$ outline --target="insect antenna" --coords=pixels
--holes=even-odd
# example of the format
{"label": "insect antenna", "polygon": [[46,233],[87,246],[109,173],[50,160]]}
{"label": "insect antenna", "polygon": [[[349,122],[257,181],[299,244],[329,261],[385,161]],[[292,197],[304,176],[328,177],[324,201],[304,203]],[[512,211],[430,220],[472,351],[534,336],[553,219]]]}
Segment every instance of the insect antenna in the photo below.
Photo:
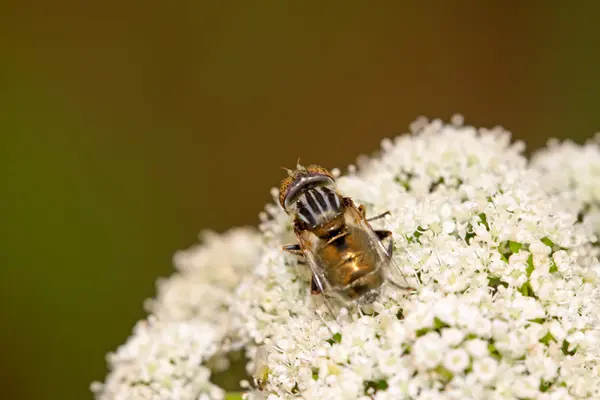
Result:
{"label": "insect antenna", "polygon": [[288,176],[293,176],[293,172],[294,173],[291,169],[285,167],[281,167],[282,170],[285,170],[288,174]]}

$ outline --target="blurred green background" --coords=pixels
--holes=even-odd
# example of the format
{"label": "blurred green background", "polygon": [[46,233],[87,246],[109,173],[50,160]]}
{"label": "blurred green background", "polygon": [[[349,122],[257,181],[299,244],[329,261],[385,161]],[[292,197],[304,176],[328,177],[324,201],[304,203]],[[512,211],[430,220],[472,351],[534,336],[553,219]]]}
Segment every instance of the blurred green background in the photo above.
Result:
{"label": "blurred green background", "polygon": [[448,119],[455,111],[465,115],[467,123],[485,126],[503,125],[534,149],[551,137],[582,139],[600,130],[598,63],[600,58],[597,23],[600,3],[532,2],[224,2],[80,2],[67,0],[50,2],[26,1],[3,5],[0,14],[0,174],[1,178],[0,361],[0,399],[90,399],[89,382],[105,379],[105,354],[124,342],[136,321],[144,316],[142,301],[155,293],[155,278],[172,273],[172,252],[191,245],[202,228],[222,230],[235,225],[257,224],[257,214],[270,199],[269,190],[285,175],[279,167],[293,165],[299,155],[303,162],[343,168],[359,154],[376,151],[382,138],[402,133],[420,115]]}

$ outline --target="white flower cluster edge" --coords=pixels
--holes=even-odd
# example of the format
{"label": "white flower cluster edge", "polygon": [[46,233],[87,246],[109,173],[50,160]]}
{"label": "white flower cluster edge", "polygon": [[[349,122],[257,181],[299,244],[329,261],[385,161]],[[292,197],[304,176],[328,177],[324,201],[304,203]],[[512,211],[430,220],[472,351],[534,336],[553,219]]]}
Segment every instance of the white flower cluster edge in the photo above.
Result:
{"label": "white flower cluster edge", "polygon": [[261,229],[235,228],[223,234],[203,233],[202,243],[175,255],[176,274],[158,282],[158,296],[146,303],[150,316],[137,324],[128,341],[108,357],[110,371],[104,383],[91,384],[97,400],[138,399],[223,399],[226,393],[210,381],[211,373],[227,369],[229,352],[246,351],[248,374],[254,373],[256,348],[265,344],[268,354],[263,391],[243,380],[247,399],[420,399],[600,399],[600,245],[600,144],[592,140],[584,145],[553,141],[527,161],[522,142],[511,143],[510,133],[500,128],[482,129],[463,125],[460,116],[451,122],[418,120],[411,128],[412,132],[383,142],[380,154],[362,159],[338,180],[339,190],[367,208],[367,216],[390,210],[391,216],[372,225],[394,232],[394,257],[414,285],[415,292],[404,292],[385,284],[375,302],[365,311],[340,309],[334,320],[319,297],[309,295],[310,275],[307,267],[280,249],[282,244],[294,242],[289,219],[274,199],[261,214]]}

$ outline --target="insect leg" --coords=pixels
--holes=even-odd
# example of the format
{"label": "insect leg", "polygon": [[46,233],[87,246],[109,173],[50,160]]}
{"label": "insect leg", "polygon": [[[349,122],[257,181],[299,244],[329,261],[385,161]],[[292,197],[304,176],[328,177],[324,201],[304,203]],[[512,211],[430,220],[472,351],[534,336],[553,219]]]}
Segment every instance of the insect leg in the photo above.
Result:
{"label": "insect leg", "polygon": [[[304,253],[303,253],[299,244],[291,244],[283,246],[284,250],[289,252],[292,254],[300,256],[297,263],[301,265],[306,265],[307,263],[304,257]],[[312,275],[311,282],[311,294],[315,295],[323,293],[319,287],[316,280],[314,275]]]}
{"label": "insect leg", "polygon": [[[358,210],[360,214],[363,218],[366,216],[366,207],[362,204],[358,206]],[[352,200],[348,198],[348,201],[351,202],[352,202]]]}
{"label": "insect leg", "polygon": [[326,307],[334,320],[337,320],[337,316],[334,312],[332,307],[327,297],[323,292],[324,286],[320,279],[317,275],[313,273],[311,281],[311,293],[316,294],[323,294],[322,298]]}
{"label": "insect leg", "polygon": [[[391,214],[390,210],[385,212],[380,214],[373,217],[367,219],[367,221],[371,222],[372,221],[383,218]],[[358,208],[358,210],[363,218],[366,218],[366,207],[363,205],[359,205]]]}
{"label": "insect leg", "polygon": [[[375,233],[379,239],[379,240],[383,242],[385,240],[392,237],[392,232],[388,230],[375,230]],[[387,252],[388,256],[392,256],[393,246],[393,241],[390,240],[387,248]]]}
{"label": "insect leg", "polygon": [[[298,244],[292,244],[290,245],[283,246],[283,250],[290,252],[290,253],[298,256],[297,265],[307,265],[303,252]],[[316,285],[313,275],[311,282],[311,294],[320,294],[321,292]]]}
{"label": "insect leg", "polygon": [[311,294],[316,295],[321,294],[322,292],[322,291],[319,287],[315,279],[315,278],[314,274],[311,279]]}
{"label": "insect leg", "polygon": [[284,250],[292,254],[301,256],[304,255],[302,250],[299,244],[289,244],[291,245],[287,245],[283,246],[283,250]]}
{"label": "insect leg", "polygon": [[388,238],[392,235],[392,232],[388,230],[375,230],[376,235],[377,235],[380,240],[384,240]]}
{"label": "insect leg", "polygon": [[405,283],[407,283],[403,273],[401,272],[399,267],[392,258],[393,248],[392,232],[388,230],[376,230],[375,233],[381,242],[383,243],[384,240],[390,239],[386,249],[387,256],[388,256],[392,265],[389,266],[391,272],[395,279],[391,279],[388,281],[398,288],[402,290],[415,290],[405,285],[399,284],[396,282],[396,278]]}
{"label": "insect leg", "polygon": [[326,245],[328,245],[345,236],[349,235],[349,232],[345,231],[333,237],[327,241]]}
{"label": "insect leg", "polygon": [[383,213],[373,217],[367,219],[367,221],[371,222],[372,221],[386,217],[386,216],[391,215],[391,212],[389,211],[387,211]]}

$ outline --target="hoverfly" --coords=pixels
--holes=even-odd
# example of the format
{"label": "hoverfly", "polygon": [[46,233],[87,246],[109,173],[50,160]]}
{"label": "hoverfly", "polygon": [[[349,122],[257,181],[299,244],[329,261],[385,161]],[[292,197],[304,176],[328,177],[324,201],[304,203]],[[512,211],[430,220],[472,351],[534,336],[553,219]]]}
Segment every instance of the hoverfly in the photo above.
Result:
{"label": "hoverfly", "polygon": [[392,259],[393,239],[390,230],[374,230],[368,222],[387,216],[389,212],[367,219],[364,205],[356,206],[351,198],[344,196],[337,191],[334,178],[329,171],[317,165],[305,166],[298,165],[295,171],[288,170],[288,177],[281,182],[279,193],[280,204],[293,221],[294,230],[298,243],[284,246],[283,249],[293,254],[304,257],[312,272],[311,293],[339,298],[344,303],[369,303],[377,297],[378,290],[387,279],[403,289],[408,289],[408,284],[400,268]]}
{"label": "hoverfly", "polygon": [[257,389],[261,391],[264,390],[266,384],[268,379],[269,374],[268,359],[268,350],[266,345],[262,345],[257,348],[254,362],[255,366],[253,376],[254,383]]}

